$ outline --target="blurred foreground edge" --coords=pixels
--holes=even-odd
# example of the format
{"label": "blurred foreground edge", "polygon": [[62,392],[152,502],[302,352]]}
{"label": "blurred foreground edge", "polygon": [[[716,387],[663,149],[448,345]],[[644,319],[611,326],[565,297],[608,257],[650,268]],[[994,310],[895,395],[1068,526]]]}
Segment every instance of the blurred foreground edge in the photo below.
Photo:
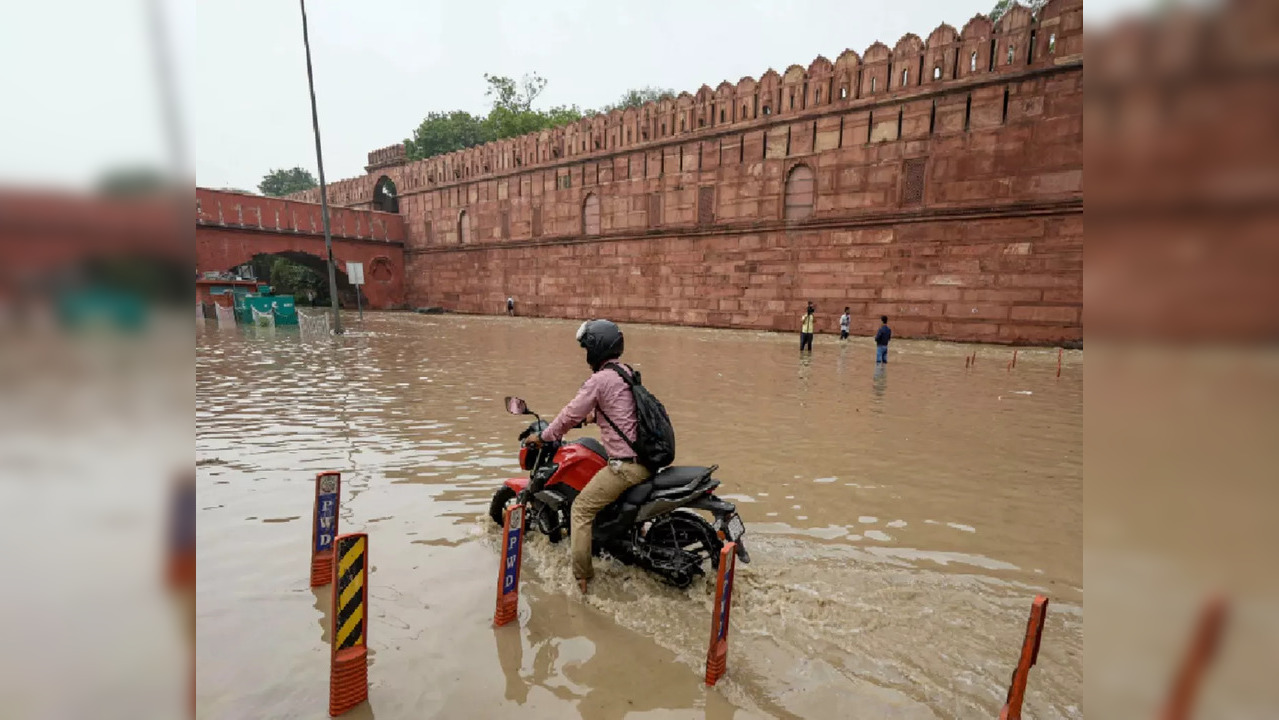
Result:
{"label": "blurred foreground edge", "polygon": [[1090,339],[1222,340],[1241,343],[1279,338],[1279,221],[1279,3],[1254,0],[1206,8],[1164,7],[1153,17],[1128,19],[1085,37],[1086,73],[1084,123],[1086,176],[1085,325]]}
{"label": "blurred foreground edge", "polygon": [[72,294],[93,291],[127,299],[143,308],[157,304],[174,305],[193,297],[193,193],[166,189],[129,196],[110,196],[64,191],[34,190],[0,186],[0,318],[15,312],[19,315],[30,303],[63,302]]}

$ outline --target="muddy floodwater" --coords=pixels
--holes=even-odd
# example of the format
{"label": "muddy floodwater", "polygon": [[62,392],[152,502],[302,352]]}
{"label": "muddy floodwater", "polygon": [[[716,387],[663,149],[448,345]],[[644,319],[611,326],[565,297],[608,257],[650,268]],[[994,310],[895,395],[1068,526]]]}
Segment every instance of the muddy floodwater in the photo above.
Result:
{"label": "muddy floodwater", "polygon": [[1045,635],[1027,695],[1026,718],[1082,718],[1082,352],[1067,351],[1059,379],[1057,349],[1022,349],[1011,371],[1012,348],[894,340],[888,365],[876,369],[871,341],[819,335],[813,353],[801,356],[796,335],[624,325],[628,359],[665,404],[678,431],[678,464],[718,465],[719,493],[739,506],[753,563],[738,567],[726,678],[711,690],[702,682],[715,578],[676,591],[638,570],[597,560],[597,579],[584,599],[573,586],[566,544],[554,545],[534,534],[526,545],[518,627],[492,628],[500,534],[486,513],[501,479],[519,475],[517,435],[529,420],[504,413],[502,396],[518,394],[538,413],[555,414],[590,372],[573,338],[576,321],[370,313],[336,340],[284,328],[197,329],[198,601],[198,715],[202,718],[327,718],[329,588],[308,588],[314,474],[328,469],[342,472],[341,530],[369,533],[370,701],[348,718],[993,718],[1003,703],[1035,594],[1051,597]]}

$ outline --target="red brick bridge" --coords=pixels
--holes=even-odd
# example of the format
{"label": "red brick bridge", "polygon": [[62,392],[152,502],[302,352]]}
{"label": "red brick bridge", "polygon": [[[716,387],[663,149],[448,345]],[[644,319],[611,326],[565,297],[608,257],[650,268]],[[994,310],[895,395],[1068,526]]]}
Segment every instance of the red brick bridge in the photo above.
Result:
{"label": "red brick bridge", "polygon": [[[249,262],[257,255],[279,255],[287,257],[327,273],[321,208],[319,204],[199,188],[196,192],[196,273],[229,270]],[[346,266],[348,262],[363,262],[365,279],[363,293],[371,309],[388,309],[404,307],[404,250],[405,230],[402,216],[398,214],[330,206],[331,235],[340,288],[347,287]]]}

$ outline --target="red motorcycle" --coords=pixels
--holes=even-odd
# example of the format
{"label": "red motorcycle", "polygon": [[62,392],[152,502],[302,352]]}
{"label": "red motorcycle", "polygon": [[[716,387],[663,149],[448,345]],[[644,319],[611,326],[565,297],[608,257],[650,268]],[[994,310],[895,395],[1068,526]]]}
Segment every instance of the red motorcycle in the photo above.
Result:
{"label": "red motorcycle", "polygon": [[[629,489],[596,516],[593,529],[593,550],[597,556],[605,553],[621,562],[646,569],[676,587],[686,587],[702,573],[706,559],[717,569],[724,538],[735,542],[737,556],[743,563],[751,561],[743,543],[745,527],[733,504],[716,497],[712,492],[721,484],[711,476],[718,467],[674,466],[662,469],[650,479]],[[526,522],[556,543],[570,533],[570,511],[574,499],[609,458],[601,442],[593,438],[546,443],[534,448],[522,445],[525,439],[549,426],[518,397],[505,398],[506,411],[516,415],[531,415],[536,419],[520,435],[520,467],[530,472],[529,477],[507,479],[494,495],[489,516],[500,526],[506,506],[518,503],[526,504]],[[709,511],[715,522],[710,523],[693,510]]]}

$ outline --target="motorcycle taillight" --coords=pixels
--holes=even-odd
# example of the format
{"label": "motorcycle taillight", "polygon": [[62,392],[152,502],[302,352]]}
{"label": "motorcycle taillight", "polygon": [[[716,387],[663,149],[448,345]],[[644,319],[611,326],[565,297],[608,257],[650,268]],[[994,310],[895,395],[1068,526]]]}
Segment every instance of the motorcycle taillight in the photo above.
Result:
{"label": "motorcycle taillight", "polygon": [[528,446],[522,446],[520,452],[519,458],[520,462],[520,467],[525,470],[530,470],[532,465],[533,457]]}

